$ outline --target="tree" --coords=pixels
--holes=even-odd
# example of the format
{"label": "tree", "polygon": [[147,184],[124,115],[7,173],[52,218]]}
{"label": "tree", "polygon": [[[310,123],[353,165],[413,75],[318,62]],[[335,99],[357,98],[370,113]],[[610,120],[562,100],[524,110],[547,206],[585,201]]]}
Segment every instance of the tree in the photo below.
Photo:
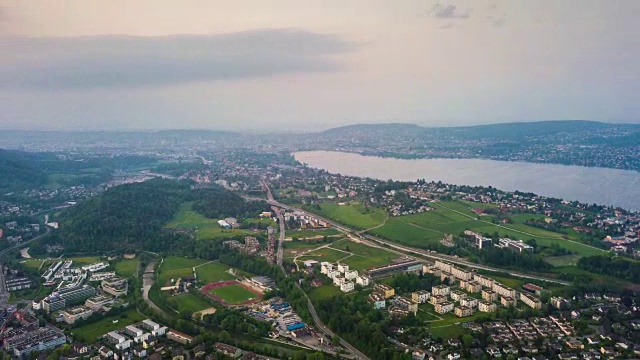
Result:
{"label": "tree", "polygon": [[337,346],[340,344],[340,340],[341,340],[339,336],[338,335],[334,335],[332,338],[331,343],[332,345]]}

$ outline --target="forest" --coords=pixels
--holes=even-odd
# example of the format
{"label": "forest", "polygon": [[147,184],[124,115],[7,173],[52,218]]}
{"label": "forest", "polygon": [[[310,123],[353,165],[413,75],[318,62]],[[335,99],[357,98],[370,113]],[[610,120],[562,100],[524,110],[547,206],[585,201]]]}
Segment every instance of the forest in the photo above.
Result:
{"label": "forest", "polygon": [[634,283],[640,283],[640,263],[627,260],[620,258],[613,258],[601,255],[599,256],[594,256],[584,257],[579,260],[577,264],[579,268],[596,274],[607,275],[630,281]]}
{"label": "forest", "polygon": [[268,211],[269,207],[266,202],[252,201],[246,201],[240,196],[221,187],[214,187],[196,190],[191,195],[194,201],[192,208],[196,211],[210,218],[217,218],[234,217],[240,219],[255,217],[262,211]]}

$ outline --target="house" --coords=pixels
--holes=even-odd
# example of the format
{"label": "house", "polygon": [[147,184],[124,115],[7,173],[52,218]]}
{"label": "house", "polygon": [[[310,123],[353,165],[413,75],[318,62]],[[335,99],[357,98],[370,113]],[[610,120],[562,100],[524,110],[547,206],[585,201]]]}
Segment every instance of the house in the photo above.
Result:
{"label": "house", "polygon": [[215,351],[224,355],[227,356],[234,358],[239,358],[241,355],[241,351],[240,349],[230,345],[218,342],[214,346]]}
{"label": "house", "polygon": [[193,342],[193,337],[177,331],[175,330],[170,330],[166,332],[167,339],[175,341],[179,343],[187,345]]}

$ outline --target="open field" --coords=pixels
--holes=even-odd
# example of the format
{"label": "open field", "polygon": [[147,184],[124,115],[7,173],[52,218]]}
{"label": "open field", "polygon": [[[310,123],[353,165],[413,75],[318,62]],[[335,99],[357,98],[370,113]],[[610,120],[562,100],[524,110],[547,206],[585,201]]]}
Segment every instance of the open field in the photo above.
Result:
{"label": "open field", "polygon": [[377,248],[354,242],[347,240],[341,240],[332,244],[330,248],[338,249],[352,253],[354,255],[340,261],[350,266],[350,268],[361,272],[371,268],[384,266],[390,264],[398,255],[381,248]]}
{"label": "open field", "polygon": [[180,313],[185,311],[193,313],[206,309],[211,307],[211,305],[196,296],[192,294],[188,293],[172,297],[170,299],[175,302],[176,308]]}
{"label": "open field", "polygon": [[329,285],[323,285],[316,288],[310,291],[309,296],[314,302],[335,296],[341,293],[340,289],[333,285],[327,284]]}
{"label": "open field", "polygon": [[262,298],[262,294],[252,290],[246,286],[237,281],[228,281],[224,282],[211,283],[201,288],[201,292],[226,305],[239,305],[257,301]]}
{"label": "open field", "polygon": [[164,259],[159,271],[158,279],[161,286],[164,286],[169,280],[184,277],[193,276],[193,267],[204,263],[204,260],[170,256]]}
{"label": "open field", "polygon": [[342,252],[337,250],[326,248],[316,250],[298,258],[299,261],[312,260],[316,260],[320,262],[326,261],[332,263],[351,255],[348,253]]}
{"label": "open field", "polygon": [[197,280],[206,283],[228,280],[234,280],[234,276],[228,273],[229,267],[223,264],[212,262],[196,267]]}
{"label": "open field", "polygon": [[116,273],[120,276],[127,277],[131,277],[137,274],[140,266],[140,259],[135,259],[129,260],[123,259],[115,262],[115,269]]}
{"label": "open field", "polygon": [[[196,238],[200,240],[205,239],[219,239],[231,237],[238,235],[252,235],[257,232],[245,229],[224,229],[217,223],[218,219],[210,219],[192,210],[190,203],[184,203],[181,207],[172,220],[164,226],[171,228],[195,229]],[[272,223],[271,219],[258,219],[258,221],[264,221]]]}
{"label": "open field", "polygon": [[555,267],[559,267],[566,266],[576,265],[578,261],[580,258],[579,256],[571,255],[566,255],[568,256],[563,256],[547,257],[545,260],[549,263]]}
{"label": "open field", "polygon": [[[147,318],[140,314],[135,309],[131,309],[124,313],[126,317],[119,316],[107,317],[95,322],[71,329],[71,332],[75,339],[87,343],[93,343],[101,336],[111,331],[123,328],[128,325],[144,320]],[[112,321],[118,321],[115,323]]]}
{"label": "open field", "polygon": [[294,230],[286,231],[286,238],[299,238],[297,239],[311,238],[340,235],[341,234],[338,230],[331,228],[321,230]]}
{"label": "open field", "polygon": [[285,241],[284,244],[284,258],[292,258],[301,253],[305,251],[315,249],[321,246],[331,244],[330,242],[314,241]]}
{"label": "open field", "polygon": [[418,214],[389,218],[384,225],[371,231],[372,234],[411,246],[422,247],[437,243],[446,233],[457,235],[466,230],[470,230],[481,233],[492,234],[497,233],[502,236],[525,241],[534,238],[540,246],[549,246],[557,244],[581,256],[604,254],[602,250],[588,246],[579,242],[580,238],[569,236],[569,239],[562,239],[566,235],[526,225],[521,222],[528,218],[536,218],[537,215],[522,214],[516,215],[515,224],[494,224],[489,221],[492,217],[479,217],[470,210],[470,206],[463,202],[457,201],[455,202],[447,202],[433,203],[434,210]]}
{"label": "open field", "polygon": [[346,225],[361,229],[368,229],[382,224],[387,216],[386,215],[384,210],[377,208],[371,207],[367,210],[362,204],[355,202],[351,202],[344,205],[339,205],[336,203],[328,203],[320,205],[321,209],[319,213],[326,217],[340,222]]}

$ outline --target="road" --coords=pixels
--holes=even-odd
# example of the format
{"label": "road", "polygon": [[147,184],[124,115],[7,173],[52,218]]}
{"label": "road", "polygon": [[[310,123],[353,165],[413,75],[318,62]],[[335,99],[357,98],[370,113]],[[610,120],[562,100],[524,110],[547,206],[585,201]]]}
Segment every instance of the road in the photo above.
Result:
{"label": "road", "polygon": [[306,214],[325,221],[332,225],[336,229],[344,233],[354,240],[368,240],[386,247],[400,251],[417,260],[424,260],[424,258],[432,260],[442,260],[451,263],[477,269],[494,272],[505,273],[515,277],[542,281],[565,285],[571,285],[571,282],[535,275],[518,272],[506,269],[499,268],[473,263],[463,259],[456,257],[401,245],[391,241],[367,234],[362,234],[355,230],[349,228],[332,220],[327,219],[313,213],[286,205],[270,199],[268,204],[291,211],[300,211]]}
{"label": "road", "polygon": [[[277,254],[277,262],[284,274],[288,276],[283,266],[283,245],[285,237],[285,222],[281,211],[284,207],[274,199],[271,190],[266,181],[263,181],[263,185],[267,192],[268,201],[277,216],[280,227],[280,231]],[[331,338],[336,335],[327,327],[326,327],[317,314],[314,306],[310,299],[297,282],[296,286],[300,289],[307,299],[307,306],[317,328]],[[365,355],[356,348],[343,339],[341,339],[341,345],[351,353],[356,359],[370,359]]]}
{"label": "road", "polygon": [[46,228],[47,232],[46,233],[25,241],[0,251],[0,308],[3,308],[6,304],[9,298],[9,293],[6,288],[6,285],[3,271],[1,271],[3,264],[2,259],[8,252],[17,248],[20,248],[49,234],[50,230],[49,228]]}

